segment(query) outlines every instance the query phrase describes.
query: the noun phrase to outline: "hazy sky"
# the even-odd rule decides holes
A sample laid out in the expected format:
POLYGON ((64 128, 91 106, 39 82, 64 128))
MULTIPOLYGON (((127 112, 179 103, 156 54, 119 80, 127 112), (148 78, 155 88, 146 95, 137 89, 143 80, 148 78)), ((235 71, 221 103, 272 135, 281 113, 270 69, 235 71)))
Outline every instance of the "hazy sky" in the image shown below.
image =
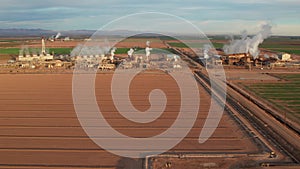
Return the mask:
POLYGON ((204 0, 126 0, 35 0, 0 0, 0 28, 37 28, 57 30, 94 29, 98 29, 110 21, 126 15, 138 12, 162 12, 172 14, 186 19, 194 24, 206 33, 238 33, 246 29, 251 33, 257 31, 258 25, 264 22, 268 22, 273 25, 272 34, 289 35, 300 35, 300 0, 204 0))

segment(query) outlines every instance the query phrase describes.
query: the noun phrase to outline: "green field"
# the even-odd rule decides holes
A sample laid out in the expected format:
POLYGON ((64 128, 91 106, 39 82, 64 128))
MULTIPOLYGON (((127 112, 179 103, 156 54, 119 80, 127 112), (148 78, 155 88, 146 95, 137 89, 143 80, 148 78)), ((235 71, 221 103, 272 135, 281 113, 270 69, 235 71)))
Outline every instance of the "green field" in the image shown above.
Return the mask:
MULTIPOLYGON (((195 43, 187 43, 187 44, 179 42, 171 42, 167 44, 171 45, 170 46, 178 48, 202 48, 203 46, 203 44, 195 43)), ((213 48, 221 48, 225 45, 224 44, 220 43, 213 43, 211 44, 215 47, 213 48)))
POLYGON ((300 40, 299 38, 287 37, 271 37, 263 42, 259 47, 262 48, 268 49, 274 51, 280 52, 284 52, 294 54, 300 55, 300 40))
POLYGON ((14 55, 18 55, 19 54, 19 50, 21 49, 17 48, 0 48, 0 54, 14 55))
MULTIPOLYGON (((0 48, 0 54, 13 55, 18 55, 20 50, 20 48, 0 48)), ((50 53, 54 52, 54 54, 70 54, 70 53, 72 50, 72 48, 51 48, 47 49, 49 52, 50 53)), ((35 49, 35 51, 38 51, 38 49, 35 49)), ((28 49, 31 50, 33 49, 28 49)))
MULTIPOLYGON (((286 37, 271 37, 267 39, 258 47, 262 48, 278 52, 283 52, 287 53, 300 55, 300 38, 286 37)), ((202 44, 196 43, 187 43, 187 44, 180 42, 169 42, 168 44, 173 47, 180 48, 189 48, 187 47, 196 48, 201 48, 203 47, 202 44)), ((215 48, 223 48, 224 44, 222 43, 211 42, 215 48)), ((223 39, 222 37, 218 37, 214 39, 223 39)))
POLYGON ((296 119, 299 123, 300 121, 300 74, 274 74, 274 77, 275 76, 283 80, 283 81, 276 83, 265 83, 247 84, 243 84, 243 86, 257 95, 271 103, 273 106, 281 110, 288 113, 287 115, 289 118, 296 119))
POLYGON ((262 48, 263 48, 279 52, 284 52, 294 54, 300 55, 300 45, 298 46, 299 45, 283 44, 263 44, 259 46, 262 48))
POLYGON ((131 49, 129 48, 117 48, 115 54, 127 54, 127 52, 131 49))
POLYGON ((224 44, 220 43, 216 43, 214 42, 212 43, 215 49, 216 48, 223 48, 224 44))
POLYGON ((300 55, 300 50, 290 49, 271 49, 274 51, 283 52, 293 54, 300 55))

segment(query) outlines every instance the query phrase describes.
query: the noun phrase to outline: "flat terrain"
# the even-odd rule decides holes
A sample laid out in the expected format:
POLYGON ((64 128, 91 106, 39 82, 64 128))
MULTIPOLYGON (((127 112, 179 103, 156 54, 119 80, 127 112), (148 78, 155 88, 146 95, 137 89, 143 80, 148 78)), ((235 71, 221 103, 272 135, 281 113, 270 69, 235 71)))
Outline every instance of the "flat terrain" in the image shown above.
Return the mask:
MULTIPOLYGON (((81 127, 75 112, 72 99, 72 70, 55 70, 39 71, 32 69, 25 70, 21 69, 10 71, 18 74, 6 74, 8 70, 0 70, 0 168, 83 168, 138 169, 142 168, 142 160, 123 158, 105 151, 89 138, 81 127)), ((261 152, 257 145, 252 142, 252 138, 225 112, 217 129, 211 138, 203 144, 198 144, 198 138, 206 119, 210 104, 210 96, 199 84, 199 91, 201 98, 199 114, 193 128, 183 140, 165 154, 181 153, 202 154, 238 154, 243 157, 229 158, 220 158, 216 157, 210 158, 158 158, 152 163, 155 168, 163 168, 167 162, 172 162, 172 168, 204 168, 208 166, 218 168, 239 167, 251 162, 251 157, 244 156, 261 152)), ((174 80, 162 72, 149 72, 138 75, 131 84, 130 99, 137 110, 144 111, 149 108, 148 96, 150 91, 154 89, 161 89, 166 93, 168 101, 165 111, 157 120, 145 124, 135 123, 121 116, 114 105, 111 94, 111 86, 112 72, 100 72, 95 82, 97 102, 105 118, 114 129, 125 135, 139 138, 150 137, 161 133, 170 127, 177 117, 180 106, 180 94, 179 89, 174 80)), ((284 68, 280 70, 254 69, 250 71, 242 69, 226 69, 227 80, 240 85, 263 101, 269 103, 281 112, 287 112, 288 118, 300 119, 299 112, 299 76, 298 69, 290 69, 284 68)), ((125 57, 129 48, 134 47, 141 48, 143 53, 148 39, 151 43, 151 47, 167 50, 163 40, 173 47, 178 48, 187 53, 192 53, 185 44, 173 39, 147 38, 130 38, 118 43, 116 55, 125 57)), ((25 45, 34 50, 40 50, 40 39, 11 39, 9 40, 0 40, 0 63, 4 63, 14 55, 18 55, 20 48, 25 45)), ((261 47, 275 51, 296 50, 299 40, 289 40, 285 38, 277 41, 272 38, 264 43, 261 47)), ((68 54, 77 45, 84 40, 75 40, 66 42, 60 41, 51 42, 47 41, 46 46, 50 52, 57 54, 68 54)), ((221 39, 211 39, 215 48, 220 48, 229 40, 221 39)), ((197 41, 190 39, 187 43, 196 49, 197 41)), ((88 126, 95 129, 102 129, 104 125, 100 124, 95 126, 88 126)), ((86 119, 93 121, 94 117, 86 112, 86 119)), ((102 139, 119 139, 117 138, 103 137, 102 139)), ((186 111, 186 118, 190 117, 186 111)), ((150 150, 144 149, 143 153, 150 150)), ((183 129, 178 127, 179 132, 183 129)), ((166 139, 171 140, 175 137, 166 139)))
MULTIPOLYGON (((0 74, 0 91, 0 168, 51 168, 49 167, 60 168, 95 167, 104 168, 141 168, 142 163, 137 160, 123 158, 109 153, 98 146, 88 137, 81 127, 75 113, 72 100, 72 74, 0 74)), ((132 102, 136 108, 142 111, 146 110, 150 106, 147 101, 149 91, 158 88, 163 90, 166 94, 168 101, 165 111, 161 117, 154 121, 143 125, 139 123, 135 123, 124 118, 117 112, 113 104, 111 96, 110 86, 112 75, 111 73, 101 73, 97 75, 96 83, 96 95, 99 106, 105 118, 115 129, 124 134, 134 137, 149 137, 160 133, 169 127, 176 118, 180 105, 180 94, 177 86, 173 79, 165 73, 144 73, 137 76, 134 80, 131 85, 130 95, 132 102)), ((201 107, 196 121, 194 126, 184 140, 168 152, 221 153, 239 153, 244 154, 255 153, 259 151, 255 144, 252 141, 229 116, 225 111, 219 126, 211 138, 203 144, 198 144, 198 138, 208 111, 210 103, 210 96, 199 85, 199 91, 201 98, 201 107)), ((87 113, 85 117, 93 121, 93 118, 87 113)), ((101 128, 101 124, 90 127, 101 128)), ((215 163, 219 164, 217 158, 215 163)), ((225 165, 223 160, 221 165, 225 165)))
POLYGON ((267 101, 272 105, 278 109, 281 113, 287 113, 287 117, 300 123, 300 95, 299 97, 300 88, 299 83, 300 85, 300 74, 298 73, 273 73, 272 75, 277 78, 281 80, 273 82, 262 82, 242 83, 243 86, 250 91, 256 95, 267 101))
POLYGON ((285 52, 293 54, 300 55, 300 48, 299 50, 300 44, 300 38, 298 37, 272 37, 268 39, 259 47, 263 48, 279 52, 285 52))
MULTIPOLYGON (((165 49, 167 48, 165 43, 168 43, 171 47, 179 48, 183 51, 191 52, 188 47, 198 50, 204 46, 202 45, 210 43, 206 40, 198 40, 186 38, 184 39, 187 44, 182 43, 181 41, 170 38, 162 37, 132 37, 121 41, 114 46, 118 48, 115 54, 122 56, 126 56, 129 49, 134 47, 137 48, 146 48, 146 42, 149 41, 152 48, 165 49)), ((18 55, 20 50, 23 48, 28 49, 33 53, 37 53, 41 47, 41 42, 40 38, 11 38, 7 39, 3 38, 4 39, 0 39, 0 63, 2 59, 6 61, 9 59, 18 55)), ((292 58, 299 59, 299 50, 300 42, 299 38, 295 37, 270 37, 261 44, 260 48, 264 49, 263 51, 267 51, 272 53, 285 52, 292 54, 292 58)), ((86 41, 83 39, 74 39, 76 40, 66 41, 58 40, 53 42, 49 41, 46 41, 46 47, 49 53, 60 54, 70 54, 73 48, 80 44, 84 44, 86 41)), ((229 43, 229 40, 224 37, 212 37, 209 39, 214 48, 218 49, 222 49, 224 45, 229 43)), ((111 45, 121 39, 115 39, 111 38, 109 42, 111 45)))
MULTIPOLYGON (((23 49, 24 53, 39 53, 41 49, 41 38, 28 39, 24 38, 25 39, 0 39, 0 63, 2 59, 4 64, 10 58, 18 56, 21 50, 23 49)), ((146 42, 149 40, 152 48, 165 49, 166 51, 166 46, 161 39, 149 37, 150 38, 133 38, 125 39, 117 43, 115 46, 117 49, 115 54, 123 56, 127 56, 127 52, 131 48, 139 48, 144 51, 144 49, 146 46, 146 42)), ((46 51, 51 54, 53 53, 58 55, 63 54, 63 55, 70 54, 71 52, 77 45, 86 43, 85 39, 77 39, 75 40, 67 41, 57 40, 52 42, 50 41, 46 41, 46 51)), ((110 44, 116 43, 119 39, 110 39, 110 44)))
POLYGON ((254 161, 248 160, 246 158, 241 160, 241 157, 240 159, 236 158, 228 158, 220 157, 208 158, 202 157, 204 158, 180 158, 182 159, 174 158, 156 158, 153 162, 153 168, 158 169, 163 168, 167 168, 165 164, 169 164, 172 165, 168 168, 177 169, 183 169, 181 168, 190 169, 200 169, 215 168, 219 169, 236 168, 248 168, 252 166, 257 166, 254 161))

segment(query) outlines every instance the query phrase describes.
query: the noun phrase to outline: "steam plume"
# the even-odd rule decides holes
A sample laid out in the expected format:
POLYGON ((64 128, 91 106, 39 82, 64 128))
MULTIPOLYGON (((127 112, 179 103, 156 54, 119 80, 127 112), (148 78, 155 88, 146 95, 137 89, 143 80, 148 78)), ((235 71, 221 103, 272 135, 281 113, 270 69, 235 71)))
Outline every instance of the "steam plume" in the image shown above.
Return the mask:
POLYGON ((55 37, 55 39, 58 39, 61 35, 61 33, 59 31, 55 37))
POLYGON ((258 48, 259 44, 261 44, 264 40, 270 36, 271 36, 271 30, 272 26, 268 24, 265 24, 261 26, 261 30, 253 37, 248 37, 247 33, 245 30, 242 34, 241 39, 236 40, 232 39, 229 45, 225 45, 223 49, 226 54, 243 53, 249 53, 255 58, 257 58, 260 52, 258 48))
POLYGON ((127 53, 130 58, 131 58, 134 52, 134 51, 131 47, 130 49, 127 53))
POLYGON ((205 44, 203 48, 204 48, 203 55, 204 53, 204 58, 207 59, 209 58, 209 54, 208 54, 210 49, 212 49, 212 48, 209 44, 205 44))
POLYGON ((151 46, 150 45, 150 41, 147 41, 146 44, 147 47, 151 46))

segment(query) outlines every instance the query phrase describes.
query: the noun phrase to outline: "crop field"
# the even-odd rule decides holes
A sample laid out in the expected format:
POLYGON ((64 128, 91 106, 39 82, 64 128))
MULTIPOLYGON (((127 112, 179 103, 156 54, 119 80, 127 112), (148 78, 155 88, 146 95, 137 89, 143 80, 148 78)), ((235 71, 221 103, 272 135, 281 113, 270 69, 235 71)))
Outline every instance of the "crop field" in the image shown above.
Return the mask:
MULTIPOLYGON (((299 38, 287 37, 270 37, 262 43, 259 47, 262 48, 278 52, 284 52, 293 54, 300 55, 300 40, 299 38)), ((173 47, 180 48, 189 48, 187 47, 196 48, 200 48, 199 44, 195 43, 189 43, 187 44, 179 42, 168 42, 169 45, 173 47)), ((213 38, 212 43, 212 45, 216 48, 223 48, 224 44, 228 42, 229 41, 223 38, 213 38)), ((236 39, 240 37, 235 37, 236 39)))
POLYGON ((245 87, 257 95, 271 103, 273 106, 287 113, 287 117, 289 117, 296 120, 296 121, 300 123, 300 94, 299 96, 300 90, 300 74, 275 74, 273 75, 279 78, 283 80, 282 81, 277 83, 261 83, 243 84, 245 87))
POLYGON ((21 49, 18 48, 0 48, 0 54, 15 55, 19 54, 19 50, 21 49))
POLYGON ((275 51, 282 52, 286 52, 288 53, 300 55, 300 39, 287 37, 272 37, 264 41, 264 43, 259 46, 262 48, 263 48, 275 51))
MULTIPOLYGON (((0 54, 13 55, 18 55, 20 50, 20 48, 0 48, 0 54)), ((54 54, 70 54, 70 53, 72 50, 72 48, 51 48, 47 49, 49 52, 50 53, 54 52, 54 54)), ((33 49, 29 49, 30 52, 33 49)), ((35 49, 35 51, 38 51, 38 49, 35 49)))
POLYGON ((129 49, 131 48, 117 48, 115 54, 127 54, 127 51, 131 50, 129 49))

